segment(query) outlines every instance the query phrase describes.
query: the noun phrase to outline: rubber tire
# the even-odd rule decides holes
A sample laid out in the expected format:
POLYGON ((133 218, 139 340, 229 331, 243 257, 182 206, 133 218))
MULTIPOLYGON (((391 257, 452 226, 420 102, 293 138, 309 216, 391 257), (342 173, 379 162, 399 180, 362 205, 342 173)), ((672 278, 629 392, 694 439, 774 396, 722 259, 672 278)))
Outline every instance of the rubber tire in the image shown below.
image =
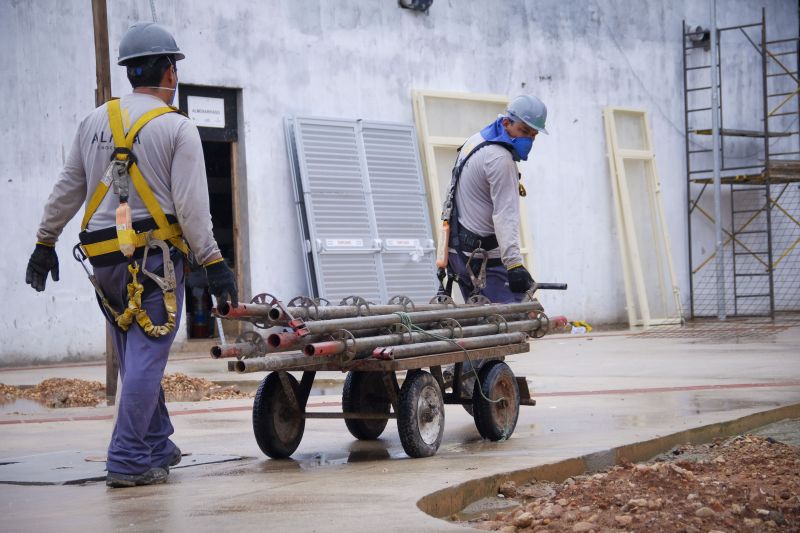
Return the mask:
POLYGON ((479 380, 483 393, 478 388, 478 383, 476 383, 473 395, 474 420, 479 433, 483 438, 493 441, 507 440, 513 433, 517 423, 520 409, 520 398, 519 389, 513 372, 507 364, 501 361, 492 361, 486 363, 479 371, 479 380), (484 399, 484 394, 488 399, 506 398, 505 402, 493 403, 484 399))
POLYGON ((435 455, 441 443, 445 424, 445 414, 443 396, 439 385, 435 378, 429 373, 424 371, 418 371, 407 376, 400 391, 399 408, 397 415, 398 432, 404 450, 408 456, 415 458, 427 457, 435 455), (430 427, 425 428, 427 437, 423 436, 420 417, 426 414, 420 412, 421 403, 427 403, 428 411, 434 418, 430 427), (438 429, 433 423, 438 419, 438 429))
MULTIPOLYGON (((255 438, 260 449, 268 456, 275 459, 287 458, 292 455, 299 445, 303 435, 306 420, 293 410, 286 395, 278 372, 272 372, 264 378, 259 386, 254 400, 252 421, 255 438)), ((299 397, 299 385, 297 381, 291 374, 287 374, 297 399, 299 397)))
MULTIPOLYGON (((342 409, 344 413, 389 413, 391 404, 384 385, 382 372, 357 372, 349 371, 344 384, 342 396, 342 409)), ((377 440, 385 429, 388 423, 388 418, 381 420, 346 419, 345 423, 349 431, 357 440, 377 440)))

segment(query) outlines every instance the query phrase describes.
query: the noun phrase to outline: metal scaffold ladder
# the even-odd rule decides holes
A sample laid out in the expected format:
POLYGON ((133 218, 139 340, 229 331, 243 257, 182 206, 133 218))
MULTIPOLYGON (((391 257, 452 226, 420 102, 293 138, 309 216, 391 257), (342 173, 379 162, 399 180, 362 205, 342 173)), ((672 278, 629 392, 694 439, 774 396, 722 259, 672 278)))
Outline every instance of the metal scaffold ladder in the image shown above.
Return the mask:
POLYGON ((800 289, 788 281, 800 275, 800 258, 797 247, 800 242, 800 188, 789 186, 800 182, 800 80, 798 76, 799 37, 767 41, 766 11, 762 9, 761 22, 711 29, 690 29, 683 23, 683 54, 688 212, 691 316, 774 316, 777 311, 800 311, 800 289), (761 81, 757 106, 751 101, 737 101, 748 94, 737 78, 741 72, 723 75, 730 67, 734 53, 738 53, 738 69, 747 62, 759 64, 761 81), (741 109, 759 109, 761 129, 726 128, 725 122, 740 119, 741 109), (714 252, 709 250, 709 226, 715 226, 718 232, 714 252), (722 105, 736 106, 737 114, 725 115, 722 105), (722 53, 724 36, 725 46, 735 48, 729 57, 722 53), (728 213, 722 213, 723 195, 727 195, 728 213), (757 54, 752 57, 742 55, 749 49, 757 54), (743 147, 755 151, 742 156, 743 147))

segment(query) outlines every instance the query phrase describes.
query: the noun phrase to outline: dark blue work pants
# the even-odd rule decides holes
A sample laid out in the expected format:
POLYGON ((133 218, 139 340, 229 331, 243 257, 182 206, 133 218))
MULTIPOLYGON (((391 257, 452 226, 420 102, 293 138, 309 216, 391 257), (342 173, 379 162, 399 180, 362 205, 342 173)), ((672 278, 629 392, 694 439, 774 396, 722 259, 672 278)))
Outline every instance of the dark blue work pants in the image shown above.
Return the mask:
MULTIPOLYGON (((493 303, 517 303, 522 301, 525 293, 514 293, 509 289, 508 282, 508 273, 504 266, 500 265, 486 268, 486 287, 479 293, 485 296, 493 303)), ((459 277, 460 283, 458 284, 465 300, 471 295, 473 288, 466 265, 467 257, 462 254, 451 252, 448 259, 450 269, 459 277)))
MULTIPOLYGON (((141 474, 153 467, 162 467, 167 464, 176 446, 169 438, 174 431, 166 406, 161 382, 171 346, 180 323, 184 297, 183 258, 180 254, 173 255, 177 284, 176 292, 177 312, 175 329, 168 335, 156 338, 148 336, 135 321, 125 333, 112 323, 112 339, 119 361, 121 384, 117 418, 108 450, 107 471, 125 474, 141 474)), ((106 297, 116 311, 124 310, 127 304, 127 285, 131 278, 126 264, 95 268, 95 275, 106 297)), ((154 324, 159 325, 166 322, 162 291, 150 280, 140 272, 137 279, 146 286, 141 303, 154 324)), ((147 270, 162 275, 163 260, 160 251, 153 250, 147 261, 147 270)))

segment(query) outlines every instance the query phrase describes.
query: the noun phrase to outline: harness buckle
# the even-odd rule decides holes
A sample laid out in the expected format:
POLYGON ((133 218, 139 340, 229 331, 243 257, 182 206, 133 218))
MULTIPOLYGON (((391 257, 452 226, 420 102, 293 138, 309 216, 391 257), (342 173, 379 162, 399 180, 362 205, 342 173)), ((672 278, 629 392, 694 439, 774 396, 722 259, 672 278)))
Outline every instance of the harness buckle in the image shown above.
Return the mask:
POLYGON ((174 264, 171 259, 169 247, 165 241, 153 238, 152 230, 147 232, 146 237, 146 243, 144 249, 144 255, 142 261, 141 272, 155 282, 158 287, 164 292, 174 291, 177 286, 174 264), (163 259, 164 276, 160 277, 152 272, 146 270, 146 263, 150 246, 161 248, 163 259))
POLYGON ((486 287, 486 269, 489 258, 489 253, 484 249, 479 247, 474 249, 470 254, 466 263, 466 268, 473 286, 473 294, 477 294, 486 287), (480 260, 480 266, 477 265, 473 266, 473 260, 480 260))
POLYGON ((137 163, 137 159, 131 150, 126 147, 122 146, 123 147, 115 147, 111 155, 111 160, 121 161, 125 162, 129 165, 132 164, 137 163))

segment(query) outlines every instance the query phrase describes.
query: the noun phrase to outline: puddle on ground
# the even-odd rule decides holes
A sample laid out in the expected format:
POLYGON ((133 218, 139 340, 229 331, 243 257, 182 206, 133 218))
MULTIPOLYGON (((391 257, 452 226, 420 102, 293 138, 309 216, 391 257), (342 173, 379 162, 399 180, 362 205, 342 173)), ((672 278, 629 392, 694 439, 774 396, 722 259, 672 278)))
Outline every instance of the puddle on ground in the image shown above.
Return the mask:
POLYGON ((405 453, 399 450, 393 456, 388 449, 382 448, 379 449, 353 450, 349 452, 320 453, 308 454, 301 454, 296 457, 299 467, 305 470, 323 467, 365 462, 380 461, 406 457, 405 453))
POLYGON ((491 514, 501 511, 519 507, 522 503, 512 498, 487 497, 476 501, 454 514, 451 518, 455 521, 468 521, 477 519, 485 513, 491 514))
MULTIPOLYGON (((316 379, 310 392, 310 396, 341 395, 343 390, 343 381, 331 379, 316 379)), ((234 387, 244 394, 255 394, 262 381, 248 380, 245 381, 215 381, 215 384, 223 388, 230 387, 234 387)), ((190 400, 173 400, 176 401, 197 401, 189 399, 190 400)), ((202 393, 201 395, 199 399, 202 399, 202 393)))
MULTIPOLYGON (((51 413, 59 408, 51 408, 37 401, 23 398, 18 398, 8 401, 0 402, 0 416, 5 415, 33 414, 44 413, 51 413)), ((101 402, 104 407, 105 401, 101 402)))

